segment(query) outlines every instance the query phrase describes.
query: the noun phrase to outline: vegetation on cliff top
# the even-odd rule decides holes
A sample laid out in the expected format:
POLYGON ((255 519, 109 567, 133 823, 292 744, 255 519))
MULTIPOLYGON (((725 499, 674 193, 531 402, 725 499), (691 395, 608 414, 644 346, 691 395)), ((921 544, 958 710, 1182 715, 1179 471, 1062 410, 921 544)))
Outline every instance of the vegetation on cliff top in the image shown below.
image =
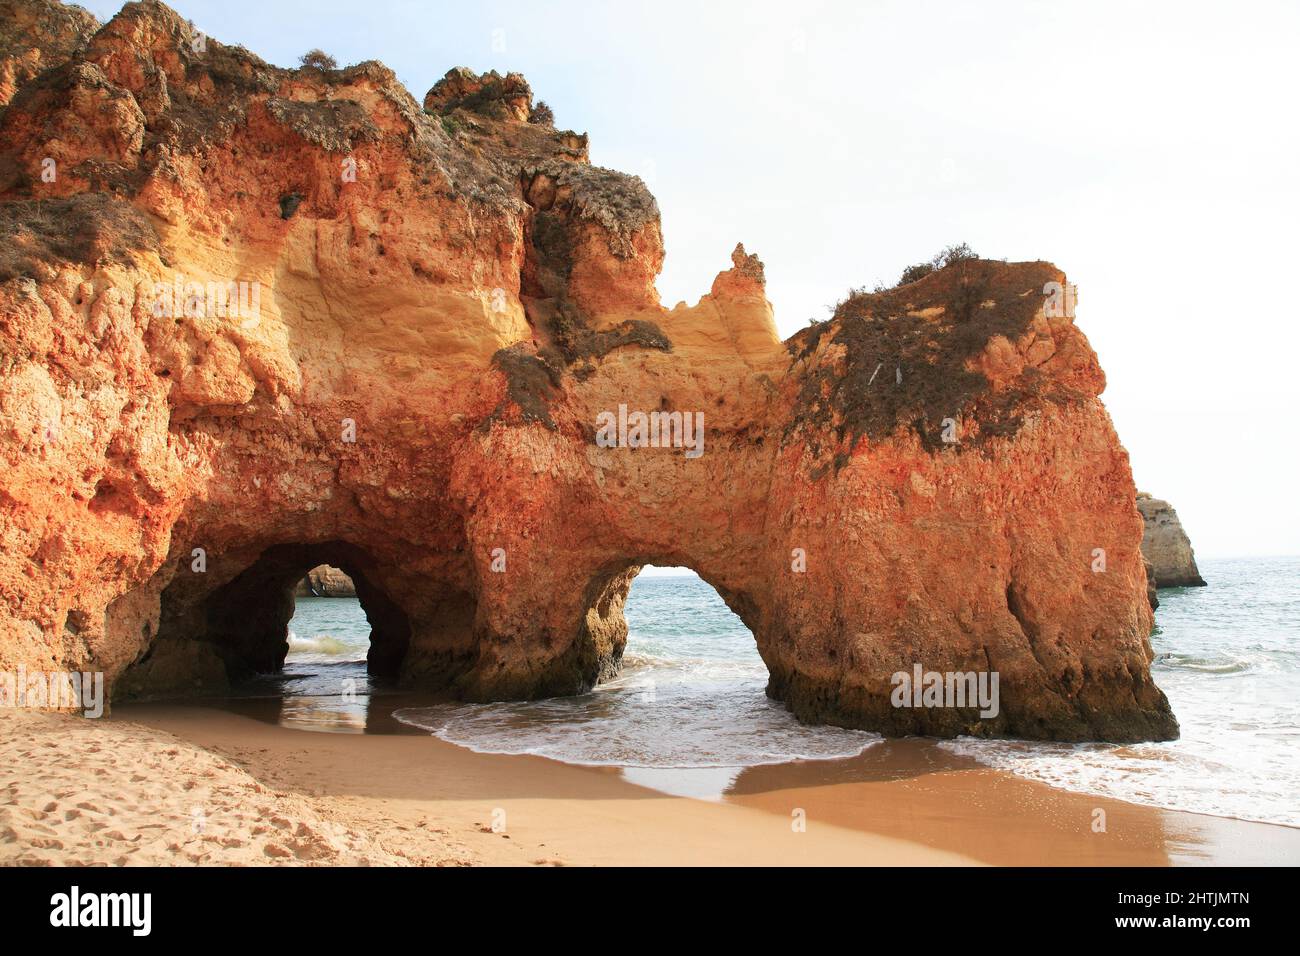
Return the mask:
POLYGON ((1043 285, 1058 278, 1059 272, 1047 262, 1014 264, 974 258, 964 246, 951 247, 930 263, 932 268, 912 282, 874 292, 855 290, 837 306, 832 320, 801 330, 786 343, 797 361, 808 361, 799 393, 800 412, 790 422, 785 436, 802 433, 812 442, 814 454, 822 451, 815 437, 829 432, 837 437, 837 465, 842 465, 861 437, 882 442, 901 426, 914 430, 927 450, 943 448, 943 421, 964 417, 978 421, 978 434, 957 447, 979 446, 990 438, 1012 436, 1022 424, 1021 405, 1034 396, 1056 401, 1075 397, 1059 387, 1049 387, 1036 368, 1026 368, 1018 387, 992 392, 987 377, 969 367, 996 335, 1015 342, 1024 336, 1043 301, 1043 285), (826 354, 823 342, 842 347, 842 354, 826 354))
POLYGON ((336 59, 318 48, 309 51, 300 57, 300 63, 302 67, 326 71, 336 70, 338 66, 336 59))

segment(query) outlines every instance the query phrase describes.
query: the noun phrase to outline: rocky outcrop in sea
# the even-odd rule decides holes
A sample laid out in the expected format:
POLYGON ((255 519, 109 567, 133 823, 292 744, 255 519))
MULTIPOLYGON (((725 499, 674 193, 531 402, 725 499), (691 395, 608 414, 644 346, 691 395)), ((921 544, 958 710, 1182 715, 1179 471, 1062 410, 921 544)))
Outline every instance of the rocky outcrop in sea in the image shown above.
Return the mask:
POLYGON ((356 598, 356 588, 351 578, 342 570, 326 565, 319 565, 308 572, 295 589, 295 596, 309 596, 339 598, 356 598))
POLYGON ((1150 563, 1153 585, 1158 588, 1202 586, 1207 584, 1198 571, 1192 546, 1174 508, 1166 501, 1154 498, 1148 493, 1138 492, 1137 505, 1144 521, 1142 552, 1150 563))

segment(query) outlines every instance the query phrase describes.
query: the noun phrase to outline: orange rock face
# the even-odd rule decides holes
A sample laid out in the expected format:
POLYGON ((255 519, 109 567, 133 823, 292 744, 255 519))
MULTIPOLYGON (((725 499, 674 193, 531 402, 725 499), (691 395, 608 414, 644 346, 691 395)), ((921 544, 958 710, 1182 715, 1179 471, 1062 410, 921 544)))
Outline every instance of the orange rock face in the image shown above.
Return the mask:
POLYGON ((351 575, 372 624, 371 671, 479 700, 577 693, 616 673, 627 634, 621 606, 641 564, 688 565, 713 585, 750 628, 771 674, 769 692, 803 719, 903 733, 1126 740, 1170 738, 1178 727, 1149 673, 1151 625, 1130 467, 1098 396, 1105 382, 1090 346, 1047 290, 1065 277, 1048 263, 959 262, 906 287, 848 299, 833 319, 779 342, 758 261, 741 249, 697 306, 664 310, 653 285, 664 257, 657 206, 640 180, 588 164, 586 137, 534 122, 524 79, 453 71, 419 104, 377 62, 336 70, 281 70, 193 31, 164 5, 132 3, 77 51, 22 84, 0 120, 0 417, 0 668, 104 670, 117 697, 205 689, 283 663, 293 587, 311 567, 327 563, 351 575), (924 671, 998 673, 1001 705, 991 717, 972 706, 896 707, 890 697, 895 673, 924 671))

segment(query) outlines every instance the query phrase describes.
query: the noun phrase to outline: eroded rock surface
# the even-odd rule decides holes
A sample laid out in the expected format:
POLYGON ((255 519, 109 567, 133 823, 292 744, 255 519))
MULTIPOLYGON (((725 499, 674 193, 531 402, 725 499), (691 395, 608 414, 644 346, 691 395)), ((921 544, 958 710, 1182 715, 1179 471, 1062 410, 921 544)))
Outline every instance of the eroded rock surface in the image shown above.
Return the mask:
POLYGON ((1150 563, 1153 583, 1156 588, 1203 586, 1207 585, 1199 573, 1190 539, 1183 528, 1175 510, 1167 501, 1153 498, 1149 493, 1139 492, 1136 504, 1144 520, 1142 551, 1150 563))
POLYGON ((771 675, 769 691, 803 719, 903 733, 1126 740, 1171 738, 1178 727, 1149 671, 1151 624, 1130 466, 1099 397, 1105 380, 1085 337, 1045 293, 1066 277, 1051 264, 964 260, 893 291, 850 297, 831 320, 779 342, 759 260, 742 249, 696 306, 661 307, 654 284, 664 256, 657 206, 641 180, 588 164, 586 136, 534 122, 524 79, 452 71, 418 104, 378 62, 329 71, 280 69, 209 37, 204 43, 166 6, 131 3, 67 60, 22 84, 0 121, 0 417, 0 666, 104 669, 117 696, 205 690, 283 662, 293 588, 310 568, 327 563, 350 575, 372 625, 371 671, 480 700, 578 693, 617 672, 627 634, 621 607, 641 564, 688 565, 712 584, 752 631, 771 675), (1000 710, 983 720, 974 707, 894 708, 890 676, 917 664, 930 671, 999 672, 1000 710), (675 447, 605 447, 598 423, 640 414, 666 429, 704 424, 675 447), (244 309, 220 308, 226 282, 244 309), (57 161, 57 179, 39 176, 45 157, 57 161))
POLYGON ((0 0, 0 107, 9 102, 17 88, 44 70, 64 63, 76 52, 84 47, 100 25, 90 12, 81 7, 52 0, 0 0))

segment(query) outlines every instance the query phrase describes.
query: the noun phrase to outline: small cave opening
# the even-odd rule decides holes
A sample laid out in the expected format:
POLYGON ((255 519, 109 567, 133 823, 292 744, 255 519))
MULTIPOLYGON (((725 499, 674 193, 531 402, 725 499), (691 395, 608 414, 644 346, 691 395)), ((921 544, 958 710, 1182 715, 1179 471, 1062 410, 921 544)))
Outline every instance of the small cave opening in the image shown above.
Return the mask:
POLYGON ((253 677, 281 672, 290 651, 290 631, 303 581, 323 565, 338 570, 355 590, 351 626, 352 638, 357 639, 357 627, 369 627, 365 669, 371 677, 396 680, 411 642, 412 624, 405 610, 376 583, 376 566, 365 550, 344 541, 320 543, 286 543, 266 548, 239 574, 210 590, 198 590, 197 575, 182 575, 162 592, 159 638, 178 637, 204 645, 220 659, 227 679, 233 684, 253 677), (364 614, 364 622, 354 620, 364 614))

